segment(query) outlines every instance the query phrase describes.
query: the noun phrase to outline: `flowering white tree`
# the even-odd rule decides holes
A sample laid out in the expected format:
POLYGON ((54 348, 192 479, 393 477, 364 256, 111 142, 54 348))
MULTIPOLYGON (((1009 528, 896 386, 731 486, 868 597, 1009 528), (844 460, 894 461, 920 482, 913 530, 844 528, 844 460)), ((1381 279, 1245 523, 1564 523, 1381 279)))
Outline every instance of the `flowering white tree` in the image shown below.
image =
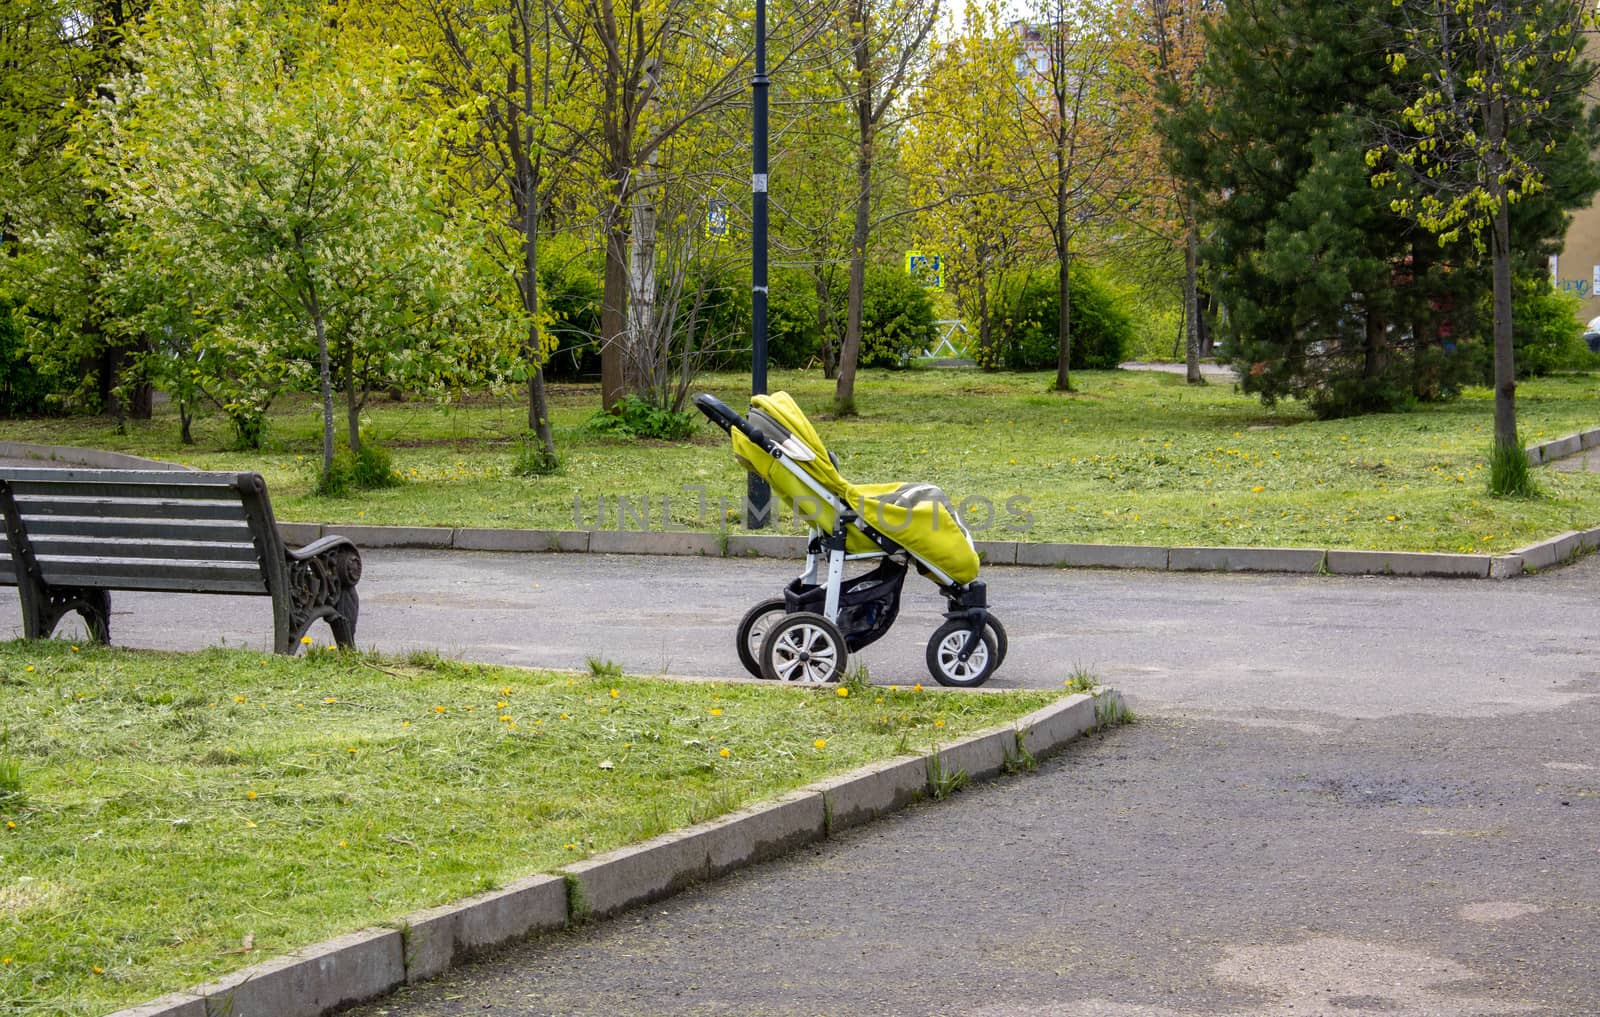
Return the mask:
POLYGON ((334 450, 333 379, 345 390, 350 446, 360 448, 359 415, 367 392, 379 385, 428 390, 492 361, 513 339, 517 316, 473 299, 474 245, 456 233, 437 209, 417 132, 407 123, 407 82, 396 55, 341 44, 332 22, 313 0, 165 0, 154 5, 135 51, 140 71, 122 82, 120 101, 105 108, 107 132, 99 163, 111 200, 135 223, 131 241, 163 264, 202 322, 193 346, 193 369, 211 377, 260 371, 281 376, 284 362, 314 361, 322 398, 324 474, 331 469, 334 450), (473 343, 482 336, 490 341, 489 352, 473 343))

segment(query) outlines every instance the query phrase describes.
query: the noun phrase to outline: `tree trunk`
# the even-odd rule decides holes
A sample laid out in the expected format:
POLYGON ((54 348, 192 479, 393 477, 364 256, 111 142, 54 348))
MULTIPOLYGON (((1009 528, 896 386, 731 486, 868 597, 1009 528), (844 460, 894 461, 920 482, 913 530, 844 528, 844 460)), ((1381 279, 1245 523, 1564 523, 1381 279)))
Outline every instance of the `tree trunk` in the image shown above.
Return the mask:
MULTIPOLYGON (((1071 392, 1070 368, 1071 348, 1070 315, 1070 249, 1064 241, 1058 246, 1058 357, 1055 390, 1063 392, 1071 392)), ((1064 207, 1060 217, 1064 229, 1064 207)))
POLYGON ((1508 205, 1503 194, 1493 220, 1492 240, 1493 314, 1494 380, 1494 436, 1496 444, 1514 448, 1518 443, 1515 403, 1515 371, 1512 312, 1512 252, 1510 246, 1508 205))
MULTIPOLYGON (((1493 159, 1487 168, 1490 192, 1496 210, 1493 218, 1491 251, 1492 257, 1494 378, 1495 403, 1494 412, 1494 438, 1497 445, 1509 448, 1518 446, 1515 404, 1515 371, 1512 308, 1512 256, 1509 221, 1509 202, 1504 181, 1503 159, 1493 159)), ((1498 152, 1507 134, 1507 114, 1504 96, 1497 95, 1488 101, 1486 132, 1491 151, 1498 152)))
POLYGON ((359 453, 361 446, 359 417, 362 404, 358 398, 358 387, 355 371, 354 354, 353 349, 347 349, 343 358, 342 370, 346 399, 348 442, 352 453, 359 453))
POLYGON ((835 380, 837 372, 837 349, 832 331, 833 323, 831 300, 831 288, 828 281, 826 268, 812 276, 818 304, 819 353, 825 380, 835 380))
POLYGON ((311 315, 318 345, 320 394, 322 402, 323 429, 322 444, 323 476, 325 480, 331 476, 334 456, 334 426, 331 364, 324 317, 314 282, 307 278, 306 305, 311 315))
POLYGON ((626 310, 627 272, 626 258, 627 232, 622 223, 620 199, 614 219, 607 231, 601 306, 601 361, 602 405, 605 410, 611 410, 627 392, 626 310))
MULTIPOLYGON (((1200 369, 1200 305, 1197 285, 1198 263, 1198 232, 1191 219, 1185 233, 1185 271, 1184 294, 1186 381, 1192 385, 1206 384, 1200 369)), ((1189 219, 1186 209, 1185 219, 1189 219)))
POLYGON ((978 324, 979 328, 978 345, 978 361, 983 369, 993 371, 999 368, 999 358, 994 347, 995 342, 988 300, 988 275, 986 262, 980 257, 977 267, 978 324))
POLYGON ((836 383, 835 411, 843 415, 855 414, 854 385, 861 344, 866 248, 870 227, 871 172, 873 158, 874 124, 872 114, 872 86, 867 42, 868 20, 865 5, 855 8, 860 20, 854 25, 853 54, 858 91, 855 100, 857 124, 857 188, 855 214, 851 243, 846 328, 840 352, 839 368, 836 383))

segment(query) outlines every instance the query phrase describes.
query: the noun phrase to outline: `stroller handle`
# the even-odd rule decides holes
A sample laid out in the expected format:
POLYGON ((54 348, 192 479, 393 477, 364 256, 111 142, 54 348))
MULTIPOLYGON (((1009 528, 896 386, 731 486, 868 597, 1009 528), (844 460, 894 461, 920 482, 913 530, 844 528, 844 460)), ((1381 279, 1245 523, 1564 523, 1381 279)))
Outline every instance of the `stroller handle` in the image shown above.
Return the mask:
POLYGON ((736 428, 770 455, 780 455, 777 443, 745 418, 730 408, 724 403, 710 394, 703 393, 694 395, 692 401, 705 416, 727 433, 736 428))

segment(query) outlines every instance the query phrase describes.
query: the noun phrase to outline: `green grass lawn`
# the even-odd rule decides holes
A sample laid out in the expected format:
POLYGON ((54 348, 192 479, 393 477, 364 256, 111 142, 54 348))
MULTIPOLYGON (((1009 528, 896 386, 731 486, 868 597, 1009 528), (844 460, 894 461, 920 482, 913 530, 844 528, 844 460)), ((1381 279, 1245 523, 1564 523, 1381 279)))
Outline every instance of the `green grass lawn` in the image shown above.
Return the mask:
POLYGON ((186 655, 12 641, 0 648, 0 1014, 91 1015, 171 991, 344 931, 375 924, 723 813, 865 763, 1010 720, 1049 703, 1058 693, 956 693, 850 685, 818 691, 763 685, 642 679, 604 672, 573 676, 418 658, 400 661, 322 650, 297 659, 221 650, 186 655))
MULTIPOLYGON (((1049 392, 1050 375, 919 370, 864 372, 858 384, 862 417, 830 419, 831 385, 814 372, 773 372, 770 387, 794 393, 854 481, 925 480, 943 485, 955 498, 982 498, 997 510, 981 538, 1130 543, 1280 546, 1503 552, 1569 529, 1600 525, 1600 475, 1539 472, 1543 497, 1521 500, 1493 499, 1486 495, 1486 460, 1492 428, 1492 393, 1473 389, 1454 403, 1342 421, 1316 421, 1296 403, 1271 409, 1221 383, 1191 389, 1177 376, 1145 372, 1077 372, 1072 395, 1049 392)), ((716 531, 746 486, 722 434, 706 423, 692 440, 674 443, 618 440, 588 433, 581 426, 599 404, 594 386, 555 386, 552 418, 565 468, 554 477, 520 478, 512 469, 527 410, 517 399, 480 396, 452 404, 377 402, 369 411, 371 435, 391 449, 405 486, 338 499, 317 498, 310 491, 320 448, 319 410, 306 396, 279 402, 272 419, 268 451, 246 454, 227 450, 230 434, 219 417, 201 421, 194 448, 178 445, 176 420, 168 413, 119 435, 105 419, 11 421, 5 431, 14 440, 90 445, 178 460, 207 469, 259 469, 267 478, 281 519, 411 525, 594 528, 598 499, 608 499, 607 527, 616 527, 615 498, 651 499, 651 529, 661 529, 662 498, 670 498, 673 525, 716 531)), ((1575 375, 1529 381, 1518 388, 1518 412, 1525 440, 1532 443, 1600 425, 1600 388, 1594 375, 1575 375)), ((744 375, 707 376, 703 387, 742 409, 748 383, 744 375)))

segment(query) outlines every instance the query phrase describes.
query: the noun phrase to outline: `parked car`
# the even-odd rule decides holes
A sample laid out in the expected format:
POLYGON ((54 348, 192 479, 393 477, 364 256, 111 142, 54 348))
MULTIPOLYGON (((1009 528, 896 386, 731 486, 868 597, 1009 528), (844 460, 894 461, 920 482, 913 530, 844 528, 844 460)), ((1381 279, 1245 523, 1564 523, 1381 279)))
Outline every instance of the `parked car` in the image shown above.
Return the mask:
POLYGON ((1583 338, 1591 352, 1600 353, 1600 317, 1595 317, 1589 321, 1583 334, 1583 338))

